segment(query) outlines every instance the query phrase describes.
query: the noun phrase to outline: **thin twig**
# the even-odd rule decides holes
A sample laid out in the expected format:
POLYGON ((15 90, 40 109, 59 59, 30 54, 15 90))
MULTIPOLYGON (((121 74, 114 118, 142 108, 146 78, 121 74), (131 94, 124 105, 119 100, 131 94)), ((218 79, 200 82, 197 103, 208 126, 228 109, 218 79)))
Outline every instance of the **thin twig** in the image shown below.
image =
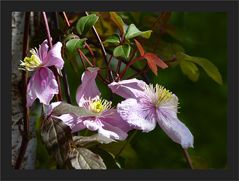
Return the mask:
MULTIPOLYGON (((65 70, 65 69, 63 66, 62 72, 63 78, 63 82, 64 90, 67 101, 67 102, 71 104, 72 103, 70 90, 67 76, 65 70)), ((59 25, 59 16, 57 12, 55 12, 55 17, 56 25, 58 29, 60 28, 59 25)), ((58 38, 60 42, 61 38, 61 37, 59 36, 58 38)), ((64 51, 63 52, 64 54, 64 51)))
POLYGON ((120 150, 115 156, 115 158, 118 158, 123 151, 126 147, 132 140, 138 132, 138 130, 134 130, 132 134, 130 136, 126 142, 120 150))
MULTIPOLYGON (((61 101, 62 99, 62 94, 60 80, 56 67, 52 66, 53 67, 50 67, 54 74, 58 84, 59 93, 60 94, 56 95, 56 101, 61 101)), ((52 40, 49 28, 47 17, 45 12, 42 12, 42 14, 45 26, 47 36, 48 42, 50 49, 52 48, 52 40)))
MULTIPOLYGON (((105 64, 106 62, 107 67, 109 67, 109 64, 107 58, 107 53, 102 42, 101 38, 100 38, 98 33, 95 27, 93 26, 92 25, 92 30, 100 45, 101 50, 104 58, 105 64)), ((108 71, 110 81, 113 81, 114 79, 114 77, 112 72, 109 68, 108 71)), ((87 12, 84 13, 88 16, 90 14, 87 12)))
POLYGON ((93 67, 93 65, 89 60, 79 48, 77 48, 77 52, 78 52, 81 58, 83 58, 83 62, 84 60, 87 61, 88 64, 92 67, 93 67))
POLYGON ((65 12, 62 12, 67 25, 69 28, 71 26, 67 16, 65 12))
POLYGON ((120 79, 122 79, 129 67, 136 62, 142 59, 144 57, 140 56, 138 57, 137 57, 126 64, 126 66, 122 72, 121 74, 120 72, 120 79))
POLYGON ((81 55, 80 51, 77 49, 78 54, 80 55, 80 59, 82 63, 84 69, 86 70, 87 67, 86 67, 83 57, 81 55))
POLYGON ((188 152, 187 149, 183 149, 184 156, 188 164, 191 169, 194 169, 192 163, 192 161, 188 152))
POLYGON ((139 71, 141 72, 136 72, 136 73, 126 78, 126 79, 130 79, 136 77, 134 76, 145 74, 148 70, 148 65, 146 64, 144 68, 141 70, 139 71))
MULTIPOLYGON (((23 90, 23 102, 22 100, 23 105, 24 113, 23 111, 24 125, 24 130, 22 136, 22 140, 19 153, 15 164, 15 169, 19 169, 22 163, 23 158, 25 154, 28 142, 29 130, 29 109, 26 105, 27 101, 26 102, 27 86, 28 72, 24 71, 22 71, 22 80, 24 85, 23 90)), ((25 20, 23 42, 23 46, 22 59, 23 59, 27 56, 29 37, 29 28, 30 12, 26 12, 25 15, 25 20)))

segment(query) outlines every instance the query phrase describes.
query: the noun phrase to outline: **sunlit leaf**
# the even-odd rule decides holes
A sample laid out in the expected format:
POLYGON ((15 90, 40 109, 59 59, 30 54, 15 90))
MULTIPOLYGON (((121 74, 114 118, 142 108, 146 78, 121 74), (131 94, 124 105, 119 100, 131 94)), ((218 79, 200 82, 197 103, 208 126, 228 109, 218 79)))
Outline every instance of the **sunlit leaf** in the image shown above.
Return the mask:
POLYGON ((116 57, 121 57, 125 59, 129 59, 128 58, 130 54, 131 49, 130 45, 126 44, 122 45, 121 45, 115 48, 113 52, 113 55, 116 57))
POLYGON ((71 56, 75 55, 77 48, 78 48, 82 49, 85 43, 86 39, 87 38, 82 38, 84 39, 69 39, 71 40, 67 41, 66 46, 66 50, 67 50, 69 55, 71 56))
POLYGON ((126 39, 129 39, 134 38, 138 36, 140 36, 147 39, 151 36, 152 30, 142 31, 139 30, 134 24, 130 24, 130 25, 127 30, 125 36, 126 39))
POLYGON ((123 35, 125 32, 124 27, 124 23, 121 17, 115 12, 110 12, 110 16, 113 21, 119 29, 121 35, 123 35))
POLYGON ((193 81, 197 81, 198 79, 200 74, 198 68, 194 63, 183 60, 179 62, 181 63, 179 64, 182 71, 189 79, 193 81))
POLYGON ((81 35, 83 35, 87 33, 90 29, 91 28, 92 28, 97 21, 99 17, 94 14, 90 14, 92 15, 85 16, 79 19, 76 25, 77 32, 81 35))
POLYGON ((106 169, 106 165, 104 163, 102 158, 98 155, 94 153, 88 149, 84 148, 73 148, 69 153, 69 158, 68 165, 70 168, 79 169, 106 169))
POLYGON ((223 83, 223 81, 220 73, 217 67, 211 62, 207 59, 198 57, 195 57, 189 56, 185 54, 185 60, 196 63, 198 65, 202 67, 208 75, 210 77, 216 82, 220 85, 224 84, 223 83))
POLYGON ((105 43, 109 43, 115 45, 119 45, 120 43, 120 39, 118 35, 116 34, 113 35, 108 37, 107 38, 104 42, 105 43))

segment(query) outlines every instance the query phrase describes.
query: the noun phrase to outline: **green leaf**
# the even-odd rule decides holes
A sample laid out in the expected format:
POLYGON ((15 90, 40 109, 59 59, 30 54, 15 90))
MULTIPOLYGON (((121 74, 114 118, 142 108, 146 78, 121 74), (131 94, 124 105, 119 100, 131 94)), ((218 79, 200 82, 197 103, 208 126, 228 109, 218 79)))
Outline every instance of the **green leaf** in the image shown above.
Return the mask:
POLYGON ((123 20, 122 19, 118 14, 114 12, 110 12, 110 17, 119 29, 120 30, 120 34, 123 35, 125 33, 124 24, 123 20))
POLYGON ((73 148, 69 153, 69 159, 68 164, 71 168, 78 169, 106 169, 106 167, 104 163, 102 158, 98 155, 92 152, 88 149, 84 148, 73 148))
POLYGON ((86 109, 82 108, 83 107, 74 106, 70 104, 62 102, 63 103, 61 103, 53 109, 52 113, 51 114, 55 116, 59 116, 63 114, 67 114, 72 113, 79 117, 80 116, 95 116, 95 114, 91 112, 86 109))
POLYGON ((185 60, 195 63, 202 67, 208 75, 210 77, 216 82, 220 85, 224 84, 223 83, 223 81, 220 73, 217 67, 211 62, 207 59, 198 57, 194 57, 186 55, 185 56, 185 60))
POLYGON ((140 36, 147 39, 151 36, 152 30, 144 31, 143 32, 138 29, 134 24, 130 24, 130 25, 127 30, 125 36, 126 39, 129 39, 140 36))
POLYGON ((180 67, 182 71, 190 80, 194 81, 194 82, 198 80, 200 74, 198 68, 194 63, 183 60, 181 60, 179 66, 180 64, 180 67))
POLYGON ((92 28, 97 21, 99 17, 94 14, 90 14, 92 15, 85 16, 79 19, 76 25, 77 32, 81 35, 83 35, 87 33, 90 29, 91 28, 92 28))
POLYGON ((125 59, 129 59, 128 58, 130 54, 131 49, 130 45, 126 44, 122 45, 121 45, 115 48, 113 52, 113 55, 116 57, 121 57, 125 59))
POLYGON ((108 37, 104 42, 105 43, 109 43, 115 45, 119 45, 120 43, 120 39, 118 35, 116 34, 113 35, 108 37))
POLYGON ((70 39, 68 42, 67 40, 66 47, 67 50, 69 55, 73 56, 75 53, 77 48, 78 48, 82 49, 85 43, 86 39, 87 38, 82 38, 84 39, 70 39))

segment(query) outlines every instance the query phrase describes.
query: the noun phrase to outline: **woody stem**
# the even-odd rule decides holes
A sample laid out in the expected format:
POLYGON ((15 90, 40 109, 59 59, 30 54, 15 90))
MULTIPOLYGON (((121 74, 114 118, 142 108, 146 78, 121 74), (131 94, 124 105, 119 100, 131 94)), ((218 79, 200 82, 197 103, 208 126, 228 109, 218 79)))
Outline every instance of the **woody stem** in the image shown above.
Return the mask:
MULTIPOLYGON (((62 93, 60 80, 56 67, 52 66, 50 68, 53 72, 57 81, 58 85, 59 93, 60 94, 56 95, 56 101, 61 101, 62 99, 62 93)), ((42 12, 42 14, 44 22, 46 32, 48 41, 48 44, 51 50, 52 47, 52 43, 51 36, 48 23, 47 17, 45 12, 42 12)))

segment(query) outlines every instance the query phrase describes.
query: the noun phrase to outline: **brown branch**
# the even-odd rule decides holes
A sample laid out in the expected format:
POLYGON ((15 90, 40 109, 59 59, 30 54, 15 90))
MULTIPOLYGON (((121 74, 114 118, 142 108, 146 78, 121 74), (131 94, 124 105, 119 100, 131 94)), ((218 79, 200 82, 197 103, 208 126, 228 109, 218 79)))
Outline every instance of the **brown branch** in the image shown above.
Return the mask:
POLYGON ((65 12, 62 12, 66 23, 69 28, 71 25, 65 12))
MULTIPOLYGON (((68 78, 65 71, 65 70, 64 66, 62 70, 63 80, 64 91, 67 101, 67 102, 71 104, 72 103, 70 90, 68 80, 68 78)), ((58 14, 59 13, 55 12, 55 19, 56 25, 58 29, 60 28, 59 23, 59 19, 58 14)), ((61 40, 61 38, 59 35, 58 40, 61 40)), ((62 13, 65 15, 65 12, 62 13)), ((64 51, 63 52, 64 54, 64 51)))
MULTIPOLYGON (((105 64, 106 62, 107 67, 109 67, 109 63, 107 59, 107 53, 102 42, 101 38, 100 38, 98 33, 95 27, 93 26, 92 25, 92 30, 94 34, 100 45, 101 50, 104 58, 105 64)), ((114 80, 114 77, 112 72, 109 68, 108 71, 110 81, 114 80)), ((89 15, 88 12, 86 12, 84 13, 88 16, 89 15)))
MULTIPOLYGON (((23 106, 23 117, 24 121, 23 125, 24 129, 22 136, 22 140, 19 153, 15 164, 15 169, 19 169, 21 165, 23 158, 25 154, 28 142, 29 130, 29 109, 26 105, 27 101, 27 95, 26 97, 27 91, 27 86, 28 72, 26 71, 22 71, 22 81, 24 85, 23 90, 23 102, 22 100, 23 106)), ((29 38, 29 30, 30 12, 26 12, 25 15, 24 29, 23 42, 22 61, 27 55, 29 38)))
MULTIPOLYGON (((54 97, 56 97, 56 101, 61 101, 62 99, 62 92, 61 87, 60 80, 56 67, 53 66, 49 68, 52 70, 54 74, 58 84, 59 94, 54 97)), ((52 40, 49 28, 47 17, 45 12, 42 12, 42 14, 45 26, 47 36, 48 42, 50 49, 52 48, 52 40)))
POLYGON ((183 153, 186 160, 188 164, 191 169, 194 169, 192 163, 192 161, 188 152, 187 149, 183 149, 183 153))

